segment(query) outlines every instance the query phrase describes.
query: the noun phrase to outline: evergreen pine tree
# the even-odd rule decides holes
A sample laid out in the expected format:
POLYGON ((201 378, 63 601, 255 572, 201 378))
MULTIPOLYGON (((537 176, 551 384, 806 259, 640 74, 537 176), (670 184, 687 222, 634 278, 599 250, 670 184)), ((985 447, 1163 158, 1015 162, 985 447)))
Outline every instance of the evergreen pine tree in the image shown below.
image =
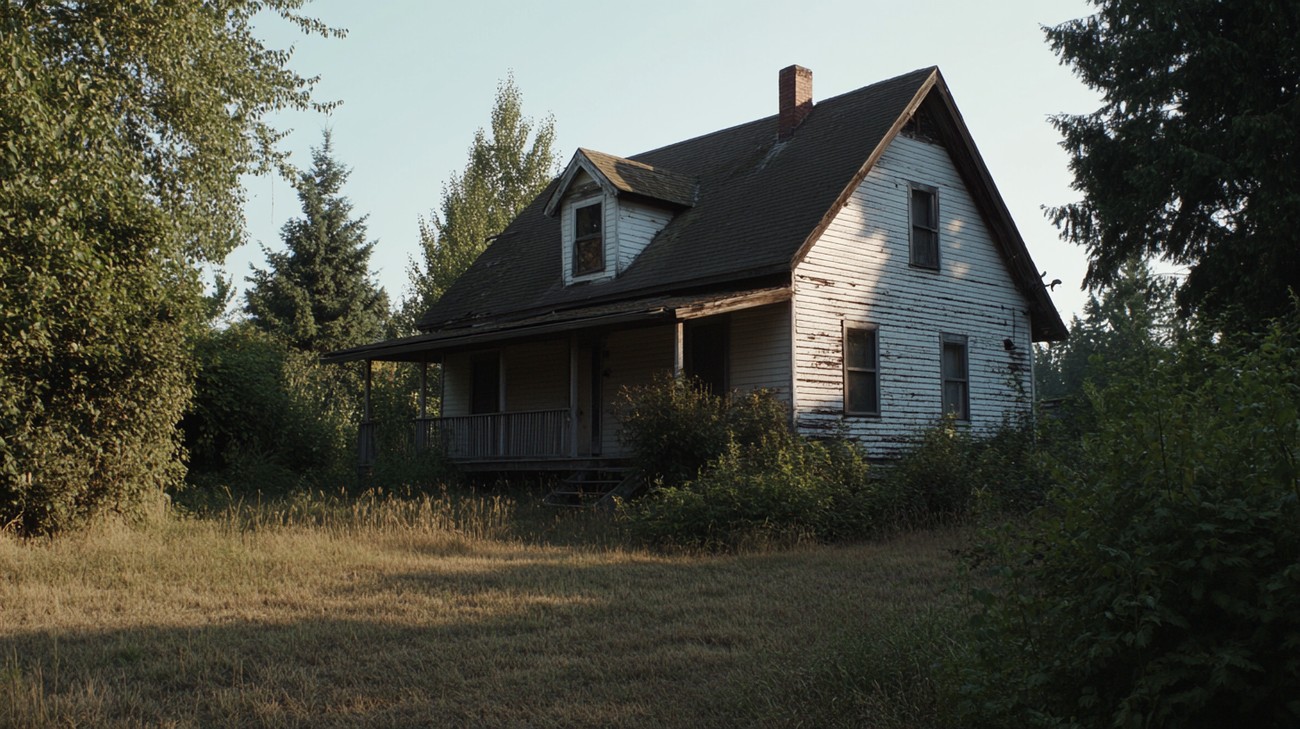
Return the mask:
POLYGON ((374 243, 366 240, 365 217, 353 218, 351 201, 340 193, 350 171, 334 158, 330 131, 325 131, 321 147, 313 148, 313 167, 301 176, 298 192, 304 216, 286 222, 281 234, 287 250, 283 252, 266 251, 269 267, 265 270, 255 268, 249 279, 253 286, 246 293, 246 310, 254 324, 301 351, 323 352, 369 342, 383 336, 388 306, 386 293, 372 281, 368 266, 374 243))

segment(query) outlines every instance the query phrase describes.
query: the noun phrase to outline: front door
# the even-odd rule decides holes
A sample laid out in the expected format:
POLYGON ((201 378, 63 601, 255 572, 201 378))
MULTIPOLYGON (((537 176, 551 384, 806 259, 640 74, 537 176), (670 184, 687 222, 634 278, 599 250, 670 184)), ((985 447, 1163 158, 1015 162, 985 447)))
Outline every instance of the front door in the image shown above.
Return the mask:
POLYGON ((471 414, 489 414, 501 412, 500 354, 495 352, 474 355, 471 361, 471 389, 470 410, 471 414))
POLYGON ((603 398, 602 391, 603 369, 603 344, 599 340, 580 345, 578 350, 577 367, 577 446, 578 454, 584 456, 599 456, 602 451, 602 418, 603 398))
POLYGON ((705 319, 686 322, 684 334, 685 343, 685 375, 695 379, 714 395, 722 396, 727 394, 729 386, 729 333, 728 320, 724 317, 713 317, 705 319))

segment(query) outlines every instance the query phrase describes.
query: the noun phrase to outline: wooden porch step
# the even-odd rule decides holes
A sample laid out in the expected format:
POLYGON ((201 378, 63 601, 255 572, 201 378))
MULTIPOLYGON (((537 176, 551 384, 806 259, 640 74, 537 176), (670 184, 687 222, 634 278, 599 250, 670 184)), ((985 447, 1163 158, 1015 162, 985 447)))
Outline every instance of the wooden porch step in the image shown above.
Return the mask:
POLYGON ((565 508, 592 508, 606 499, 609 495, 622 487, 633 475, 632 469, 623 462, 612 461, 604 464, 588 464, 573 470, 544 498, 543 503, 547 505, 565 508))

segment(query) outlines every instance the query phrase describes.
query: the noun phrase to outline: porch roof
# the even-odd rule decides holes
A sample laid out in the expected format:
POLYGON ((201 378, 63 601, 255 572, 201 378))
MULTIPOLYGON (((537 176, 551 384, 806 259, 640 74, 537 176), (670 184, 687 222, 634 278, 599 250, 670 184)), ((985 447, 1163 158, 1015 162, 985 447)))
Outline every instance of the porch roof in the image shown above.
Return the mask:
POLYGON ((699 318, 790 300, 791 293, 788 285, 748 290, 675 296, 658 296, 601 305, 559 310, 509 321, 496 320, 489 324, 448 329, 331 352, 321 357, 322 364, 365 360, 406 361, 419 362, 438 361, 445 352, 516 340, 533 339, 585 330, 632 326, 699 318))

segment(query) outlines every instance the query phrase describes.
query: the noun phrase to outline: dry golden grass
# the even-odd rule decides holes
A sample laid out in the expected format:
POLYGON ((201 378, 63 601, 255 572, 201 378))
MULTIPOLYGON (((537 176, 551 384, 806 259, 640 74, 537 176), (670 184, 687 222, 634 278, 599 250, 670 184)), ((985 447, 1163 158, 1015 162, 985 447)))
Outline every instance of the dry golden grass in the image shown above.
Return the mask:
MULTIPOLYGON (((309 503, 233 508, 219 518, 185 519, 158 514, 145 525, 107 525, 51 541, 22 542, 0 534, 0 726, 429 726, 628 727, 781 726, 807 722, 806 702, 832 701, 816 688, 838 669, 826 660, 844 649, 842 641, 888 630, 952 601, 954 534, 934 533, 901 537, 889 543, 722 556, 666 555, 608 546, 597 548, 540 544, 508 536, 516 505, 506 500, 372 499, 351 505, 309 503)), ((870 701, 855 700, 852 712, 874 711, 870 701)))

